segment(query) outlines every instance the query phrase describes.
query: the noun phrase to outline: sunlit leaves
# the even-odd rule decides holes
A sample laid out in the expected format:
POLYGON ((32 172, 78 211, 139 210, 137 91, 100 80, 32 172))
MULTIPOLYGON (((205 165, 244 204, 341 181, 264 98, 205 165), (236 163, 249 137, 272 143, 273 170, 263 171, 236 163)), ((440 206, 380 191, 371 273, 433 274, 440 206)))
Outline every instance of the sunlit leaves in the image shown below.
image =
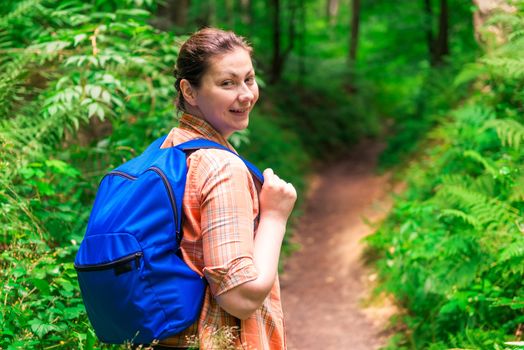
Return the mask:
MULTIPOLYGON (((118 1, 109 6, 73 0, 58 1, 13 1, 12 11, 0 18, 0 77, 0 164, 2 168, 0 179, 0 278, 3 282, 0 288, 0 348, 27 349, 40 347, 82 349, 95 349, 96 338, 89 328, 71 260, 85 227, 99 176, 114 162, 121 162, 121 153, 131 154, 126 144, 141 147, 152 130, 160 133, 163 123, 172 123, 163 110, 172 112, 173 89, 168 72, 174 64, 177 50, 172 35, 158 32, 147 23, 149 13, 132 2, 118 1), (92 124, 104 128, 109 119, 114 124, 128 125, 139 124, 133 130, 123 127, 115 142, 104 132, 90 134, 92 124), (73 146, 80 138, 102 146, 79 150, 73 146)), ((152 4, 149 0, 142 3, 148 6, 152 4)))
MULTIPOLYGON (((443 348, 510 349, 502 344, 507 340, 515 339, 524 320, 522 315, 524 288, 523 280, 524 272, 524 167, 524 127, 522 123, 522 79, 524 68, 522 58, 522 34, 514 34, 505 46, 490 53, 463 71, 456 80, 456 88, 474 82, 468 98, 449 115, 437 118, 439 124, 432 133, 428 149, 421 151, 420 159, 405 172, 410 185, 405 196, 397 202, 395 209, 377 235, 369 239, 372 245, 382 250, 383 257, 379 264, 387 288, 395 294, 410 315, 404 318, 410 329, 410 339, 414 348, 443 348)), ((523 30, 522 12, 508 14, 499 18, 518 32, 523 30)), ((519 342, 506 342, 507 346, 519 342)))
POLYGON ((516 120, 510 119, 499 119, 495 120, 491 120, 485 124, 485 128, 495 128, 500 139, 503 145, 506 146, 512 147, 518 150, 520 149, 521 145, 524 146, 524 125, 516 120))

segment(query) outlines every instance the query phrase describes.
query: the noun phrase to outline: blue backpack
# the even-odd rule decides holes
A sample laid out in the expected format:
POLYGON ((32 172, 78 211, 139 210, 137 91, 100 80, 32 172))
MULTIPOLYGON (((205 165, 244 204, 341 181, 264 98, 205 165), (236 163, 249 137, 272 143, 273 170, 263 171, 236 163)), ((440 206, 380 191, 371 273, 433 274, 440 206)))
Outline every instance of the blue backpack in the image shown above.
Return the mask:
MULTIPOLYGON (((180 332, 194 323, 199 315, 206 285, 205 279, 188 267, 179 254, 179 247, 182 236, 181 227, 182 205, 187 172, 186 160, 187 152, 203 148, 216 148, 232 152, 220 144, 204 139, 192 140, 174 147, 161 149, 165 136, 153 143, 140 155, 108 173, 101 181, 89 220, 86 233, 75 259, 75 266, 82 295, 88 317, 98 337, 102 342, 119 344, 126 343, 145 344, 157 339, 161 340, 180 332)), ((262 182, 262 175, 256 167, 241 158, 255 178, 262 182)))

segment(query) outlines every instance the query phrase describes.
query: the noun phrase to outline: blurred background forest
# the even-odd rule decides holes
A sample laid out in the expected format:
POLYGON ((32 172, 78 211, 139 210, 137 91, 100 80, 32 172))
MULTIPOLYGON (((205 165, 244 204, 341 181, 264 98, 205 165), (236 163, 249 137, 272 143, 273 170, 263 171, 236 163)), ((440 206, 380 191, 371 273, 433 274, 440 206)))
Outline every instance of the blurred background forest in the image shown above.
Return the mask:
POLYGON ((523 349, 524 315, 524 89, 524 1, 412 0, 161 0, 3 0, 0 6, 0 349, 81 349, 112 348, 98 343, 84 312, 72 260, 81 240, 98 183, 104 173, 141 152, 152 141, 176 125, 172 71, 180 45, 189 33, 207 25, 234 30, 252 42, 261 96, 247 132, 234 135, 232 141, 243 154, 261 168, 271 166, 284 178, 294 182, 302 194, 307 185, 307 175, 327 162, 339 159, 361 138, 383 139, 388 145, 381 157, 381 169, 391 171, 407 185, 386 221, 367 241, 369 259, 380 272, 380 290, 393 294, 401 311, 391 323, 397 333, 390 342, 389 349, 523 349))

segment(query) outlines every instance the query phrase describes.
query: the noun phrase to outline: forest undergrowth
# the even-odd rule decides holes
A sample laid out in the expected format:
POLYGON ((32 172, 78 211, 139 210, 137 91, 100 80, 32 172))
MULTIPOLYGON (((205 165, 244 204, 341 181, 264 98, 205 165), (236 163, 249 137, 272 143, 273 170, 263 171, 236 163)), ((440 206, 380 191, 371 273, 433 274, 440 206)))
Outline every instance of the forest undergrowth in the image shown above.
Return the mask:
MULTIPOLYGON (((380 289, 394 295, 402 311, 392 322, 399 332, 386 349, 524 349, 524 128, 523 89, 524 67, 521 57, 524 44, 524 3, 517 0, 514 13, 500 13, 487 23, 504 29, 507 39, 502 43, 485 46, 483 54, 474 62, 463 66, 447 91, 460 97, 457 104, 447 109, 431 110, 423 117, 429 120, 430 130, 415 144, 416 152, 395 167, 398 179, 406 182, 407 190, 396 198, 392 212, 376 233, 367 239, 369 256, 376 260, 382 283, 380 289)), ((443 97, 429 94, 428 99, 443 97)), ((396 147, 403 147, 402 138, 396 147)))

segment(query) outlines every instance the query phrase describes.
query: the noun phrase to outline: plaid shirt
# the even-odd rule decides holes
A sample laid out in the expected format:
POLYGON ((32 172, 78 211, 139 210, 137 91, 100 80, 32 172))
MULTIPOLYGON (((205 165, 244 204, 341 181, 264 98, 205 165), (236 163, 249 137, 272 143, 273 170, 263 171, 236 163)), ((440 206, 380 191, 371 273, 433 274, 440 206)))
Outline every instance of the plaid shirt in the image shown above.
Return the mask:
MULTIPOLYGON (((216 302, 215 297, 237 286, 257 278, 257 272, 253 260, 253 246, 259 209, 257 188, 249 171, 238 157, 222 150, 212 149, 201 149, 190 154, 187 159, 188 170, 183 205, 183 238, 181 244, 182 255, 191 268, 206 278, 208 283, 199 320, 195 324, 179 335, 163 340, 160 345, 179 347, 188 346, 186 339, 193 336, 199 340, 201 350, 221 349, 225 346, 215 341, 215 334, 227 328, 234 333, 236 348, 243 349, 265 350, 286 349, 283 318, 278 277, 262 305, 249 319, 242 321, 224 311, 216 302)), ((173 146, 194 138, 205 138, 219 143, 235 151, 228 141, 203 120, 185 113, 181 118, 179 127, 172 129, 162 147, 173 146)))

